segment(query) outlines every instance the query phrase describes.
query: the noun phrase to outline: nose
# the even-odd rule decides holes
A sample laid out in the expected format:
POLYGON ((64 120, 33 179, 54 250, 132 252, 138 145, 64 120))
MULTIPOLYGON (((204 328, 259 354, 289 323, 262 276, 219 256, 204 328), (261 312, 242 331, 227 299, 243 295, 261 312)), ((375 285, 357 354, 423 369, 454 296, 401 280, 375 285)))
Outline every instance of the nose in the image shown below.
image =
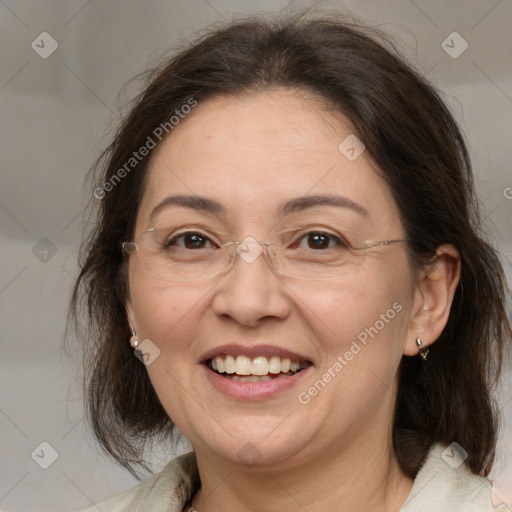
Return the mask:
POLYGON ((213 310, 219 316, 232 319, 243 326, 254 327, 260 324, 263 319, 284 319, 289 315, 290 311, 289 299, 286 294, 286 287, 280 278, 272 271, 263 247, 254 239, 248 236, 236 249, 234 264, 233 268, 223 277, 216 288, 216 293, 213 300, 213 310))

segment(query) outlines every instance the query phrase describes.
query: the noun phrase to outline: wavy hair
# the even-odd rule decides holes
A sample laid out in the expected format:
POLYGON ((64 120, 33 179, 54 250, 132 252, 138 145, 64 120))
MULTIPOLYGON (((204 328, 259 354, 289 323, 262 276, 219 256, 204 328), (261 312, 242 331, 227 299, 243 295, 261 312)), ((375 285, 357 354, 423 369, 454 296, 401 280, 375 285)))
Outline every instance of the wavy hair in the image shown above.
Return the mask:
MULTIPOLYGON (((405 61, 385 34, 345 17, 330 14, 269 19, 253 16, 213 29, 177 53, 149 74, 143 92, 135 99, 114 138, 95 165, 97 185, 106 184, 130 159, 154 131, 192 98, 199 102, 218 95, 237 95, 280 87, 313 93, 346 117, 385 179, 398 206, 407 237, 412 264, 420 266, 429 262, 440 244, 451 243, 459 250, 462 262, 461 276, 447 325, 438 340, 431 347, 427 365, 418 358, 403 357, 399 371, 399 383, 393 430, 394 448, 403 471, 414 478, 433 442, 458 442, 468 453, 467 463, 473 472, 488 474, 494 460, 498 425, 497 412, 492 391, 500 373, 504 348, 511 331, 507 316, 505 276, 496 252, 483 238, 468 152, 460 129, 434 87, 405 61)), ((85 348, 85 381, 88 413, 97 439, 106 451, 134 474, 134 467, 145 466, 143 451, 149 441, 163 440, 173 432, 173 424, 157 398, 144 366, 133 355, 125 306, 128 288, 120 241, 131 239, 152 149, 96 203, 97 223, 81 247, 80 270, 72 295, 69 319, 85 348)))

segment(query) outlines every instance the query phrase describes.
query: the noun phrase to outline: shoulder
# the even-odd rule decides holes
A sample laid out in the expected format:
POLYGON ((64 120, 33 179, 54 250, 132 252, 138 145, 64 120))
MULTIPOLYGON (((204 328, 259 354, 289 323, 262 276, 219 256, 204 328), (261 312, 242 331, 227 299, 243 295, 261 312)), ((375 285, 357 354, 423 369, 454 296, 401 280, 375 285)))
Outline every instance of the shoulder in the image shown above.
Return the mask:
POLYGON ((120 512, 138 511, 165 512, 181 512, 184 505, 199 486, 199 477, 195 453, 191 452, 174 459, 159 473, 152 476, 132 489, 117 496, 92 506, 82 512, 120 512))
POLYGON ((457 444, 448 446, 436 443, 431 449, 423 465, 416 478, 410 494, 399 512, 430 512, 434 510, 438 512, 492 512, 510 509, 502 507, 493 509, 491 483, 486 478, 473 474, 464 462, 464 453, 457 444))

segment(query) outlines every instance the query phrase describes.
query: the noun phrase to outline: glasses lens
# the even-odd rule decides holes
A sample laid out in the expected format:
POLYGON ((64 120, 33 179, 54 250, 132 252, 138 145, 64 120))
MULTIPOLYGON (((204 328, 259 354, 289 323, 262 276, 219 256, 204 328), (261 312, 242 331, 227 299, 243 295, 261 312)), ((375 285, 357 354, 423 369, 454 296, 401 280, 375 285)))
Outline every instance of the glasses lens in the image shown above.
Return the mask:
POLYGON ((362 242, 359 247, 354 248, 340 238, 327 233, 310 231, 298 233, 294 238, 279 242, 259 242, 250 236, 241 242, 216 243, 204 233, 190 229, 178 231, 150 229, 141 235, 136 247, 144 272, 156 278, 168 281, 192 281, 208 279, 224 272, 233 264, 236 255, 247 264, 252 264, 262 256, 269 262, 280 275, 305 280, 332 280, 352 272, 356 265, 361 266, 369 249, 404 240, 390 240, 386 242, 362 242))
POLYGON ((279 273, 283 275, 295 278, 309 280, 328 280, 340 277, 347 269, 347 265, 353 255, 348 247, 336 248, 304 248, 290 249, 282 248, 276 252, 274 259, 276 267, 279 273))
POLYGON ((170 238, 165 235, 166 231, 148 230, 141 235, 139 243, 140 247, 139 254, 144 272, 159 279, 170 281, 190 281, 206 279, 220 273, 229 266, 231 248, 213 245, 208 238, 200 233, 186 232, 170 238))

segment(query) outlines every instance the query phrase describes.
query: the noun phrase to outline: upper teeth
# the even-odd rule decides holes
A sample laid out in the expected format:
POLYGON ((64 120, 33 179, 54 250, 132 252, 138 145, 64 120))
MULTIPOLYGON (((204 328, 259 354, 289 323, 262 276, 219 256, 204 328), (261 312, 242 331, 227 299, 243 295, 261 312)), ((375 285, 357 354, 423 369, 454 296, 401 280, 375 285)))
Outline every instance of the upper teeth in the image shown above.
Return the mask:
POLYGON ((242 375, 257 375, 262 376, 270 373, 273 374, 286 373, 290 371, 297 372, 301 367, 301 363, 297 362, 293 362, 288 358, 282 358, 275 356, 268 358, 264 356, 259 356, 251 360, 250 358, 242 355, 235 356, 229 355, 224 356, 216 356, 211 361, 212 368, 220 373, 224 373, 242 375))

